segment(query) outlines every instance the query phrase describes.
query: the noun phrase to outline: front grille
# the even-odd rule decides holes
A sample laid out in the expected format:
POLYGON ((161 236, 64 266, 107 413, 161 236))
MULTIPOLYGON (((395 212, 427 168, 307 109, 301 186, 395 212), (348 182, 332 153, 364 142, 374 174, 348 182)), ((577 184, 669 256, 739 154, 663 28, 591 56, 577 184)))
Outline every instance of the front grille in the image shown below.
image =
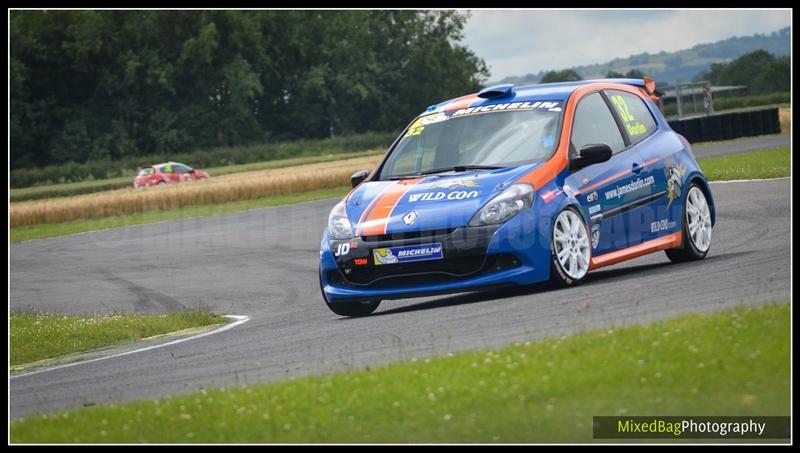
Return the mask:
MULTIPOLYGON (((344 276, 347 281, 359 285, 368 285, 372 287, 402 286, 412 284, 442 282, 454 280, 479 271, 484 267, 485 262, 489 268, 491 264, 486 263, 487 257, 483 255, 465 255, 442 259, 377 266, 373 265, 362 267, 351 268, 344 276)), ((494 256, 490 261, 494 262, 494 256)))
POLYGON ((344 241, 331 241, 331 251, 345 243, 349 244, 349 252, 336 257, 338 269, 329 271, 328 280, 335 284, 368 288, 387 288, 453 281, 482 273, 492 272, 519 265, 519 260, 510 255, 486 255, 487 246, 498 226, 494 225, 485 227, 457 228, 419 231, 362 237, 344 241), (382 265, 375 265, 372 251, 377 248, 396 247, 440 243, 443 249, 443 258, 382 265))
POLYGON ((436 283, 445 283, 476 274, 494 272, 519 266, 521 264, 518 258, 511 254, 487 255, 465 255, 454 258, 388 265, 382 266, 372 266, 349 269, 344 275, 339 271, 331 271, 328 279, 337 284, 351 284, 371 288, 381 288, 404 287, 414 285, 436 283))
POLYGON ((367 236, 362 236, 361 239, 365 242, 374 242, 393 241, 415 239, 429 239, 433 241, 439 239, 439 240, 451 234, 455 231, 455 228, 450 228, 448 229, 431 230, 421 231, 414 231, 398 233, 367 236))

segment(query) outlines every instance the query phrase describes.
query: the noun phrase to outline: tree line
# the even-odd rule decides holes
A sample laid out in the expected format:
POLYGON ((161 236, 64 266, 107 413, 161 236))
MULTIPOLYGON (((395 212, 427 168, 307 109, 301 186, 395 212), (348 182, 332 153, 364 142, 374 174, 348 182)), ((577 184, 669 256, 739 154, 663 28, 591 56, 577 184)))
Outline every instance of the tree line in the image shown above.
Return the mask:
POLYGON ((747 92, 752 95, 759 95, 790 91, 791 75, 791 65, 789 56, 777 57, 764 50, 756 50, 727 63, 712 63, 709 70, 698 75, 695 80, 708 80, 714 85, 743 85, 748 87, 747 92))
MULTIPOLYGON (((579 81, 583 80, 576 70, 572 69, 565 69, 561 70, 551 70, 544 73, 539 83, 549 83, 562 82, 579 81)), ((606 78, 626 78, 641 79, 646 75, 641 71, 637 69, 631 69, 624 74, 616 71, 611 70, 606 73, 606 78)))
POLYGON ((179 152, 202 148, 244 145, 305 138, 319 138, 371 131, 395 131, 432 103, 478 90, 489 75, 485 62, 461 43, 467 14, 451 11, 11 11, 10 16, 11 169, 179 152))
MULTIPOLYGON (((714 85, 742 85, 747 86, 747 93, 751 95, 762 95, 789 91, 791 78, 791 64, 789 56, 777 57, 765 50, 756 50, 725 63, 712 63, 709 69, 698 74, 693 80, 698 81, 709 81, 714 85)), ((544 73, 539 83, 546 83, 576 81, 583 79, 575 69, 564 69, 562 70, 551 70, 544 73)), ((643 78, 646 74, 640 70, 635 68, 623 73, 611 70, 607 72, 606 78, 631 78, 638 79, 643 78)))

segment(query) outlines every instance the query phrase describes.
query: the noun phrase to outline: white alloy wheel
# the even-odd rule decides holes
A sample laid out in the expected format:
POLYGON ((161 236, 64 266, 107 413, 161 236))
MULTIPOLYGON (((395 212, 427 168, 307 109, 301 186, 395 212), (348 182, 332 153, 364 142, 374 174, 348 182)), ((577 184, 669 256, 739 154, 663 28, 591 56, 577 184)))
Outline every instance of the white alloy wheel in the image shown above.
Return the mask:
POLYGON ((687 231, 690 239, 695 248, 701 253, 705 253, 710 248, 712 229, 710 211, 705 195, 701 189, 696 186, 692 186, 688 193, 686 203, 686 217, 687 231))
POLYGON ((558 215, 553 232, 554 251, 561 268, 568 277, 574 280, 581 280, 588 272, 590 257, 590 242, 586 228, 580 216, 571 209, 566 209, 558 215))

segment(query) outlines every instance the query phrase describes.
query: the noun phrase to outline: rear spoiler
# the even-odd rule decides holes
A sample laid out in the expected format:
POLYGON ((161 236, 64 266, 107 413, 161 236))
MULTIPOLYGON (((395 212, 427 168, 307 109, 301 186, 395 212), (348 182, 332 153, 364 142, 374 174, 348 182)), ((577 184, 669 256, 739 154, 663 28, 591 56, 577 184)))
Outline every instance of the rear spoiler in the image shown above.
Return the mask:
POLYGON ((598 82, 621 83, 637 87, 642 89, 649 95, 654 95, 658 97, 662 94, 656 90, 656 86, 654 81, 650 76, 646 76, 642 79, 624 78, 616 78, 595 80, 598 82))

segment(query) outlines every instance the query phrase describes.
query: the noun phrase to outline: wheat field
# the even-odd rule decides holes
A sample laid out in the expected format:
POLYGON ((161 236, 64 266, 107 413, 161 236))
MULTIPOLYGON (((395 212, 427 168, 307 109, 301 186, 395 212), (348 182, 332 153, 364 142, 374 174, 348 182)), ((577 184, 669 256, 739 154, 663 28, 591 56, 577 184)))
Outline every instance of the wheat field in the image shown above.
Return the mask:
POLYGON ((178 208, 193 205, 208 204, 255 199, 347 185, 353 172, 364 169, 373 170, 382 156, 369 156, 329 162, 266 170, 230 174, 199 181, 185 182, 178 184, 157 186, 144 189, 123 189, 70 197, 10 203, 10 227, 26 226, 44 223, 62 223, 82 219, 96 218, 178 208))
POLYGON ((791 128, 791 108, 790 107, 786 108, 779 108, 779 120, 782 133, 789 133, 791 128))

